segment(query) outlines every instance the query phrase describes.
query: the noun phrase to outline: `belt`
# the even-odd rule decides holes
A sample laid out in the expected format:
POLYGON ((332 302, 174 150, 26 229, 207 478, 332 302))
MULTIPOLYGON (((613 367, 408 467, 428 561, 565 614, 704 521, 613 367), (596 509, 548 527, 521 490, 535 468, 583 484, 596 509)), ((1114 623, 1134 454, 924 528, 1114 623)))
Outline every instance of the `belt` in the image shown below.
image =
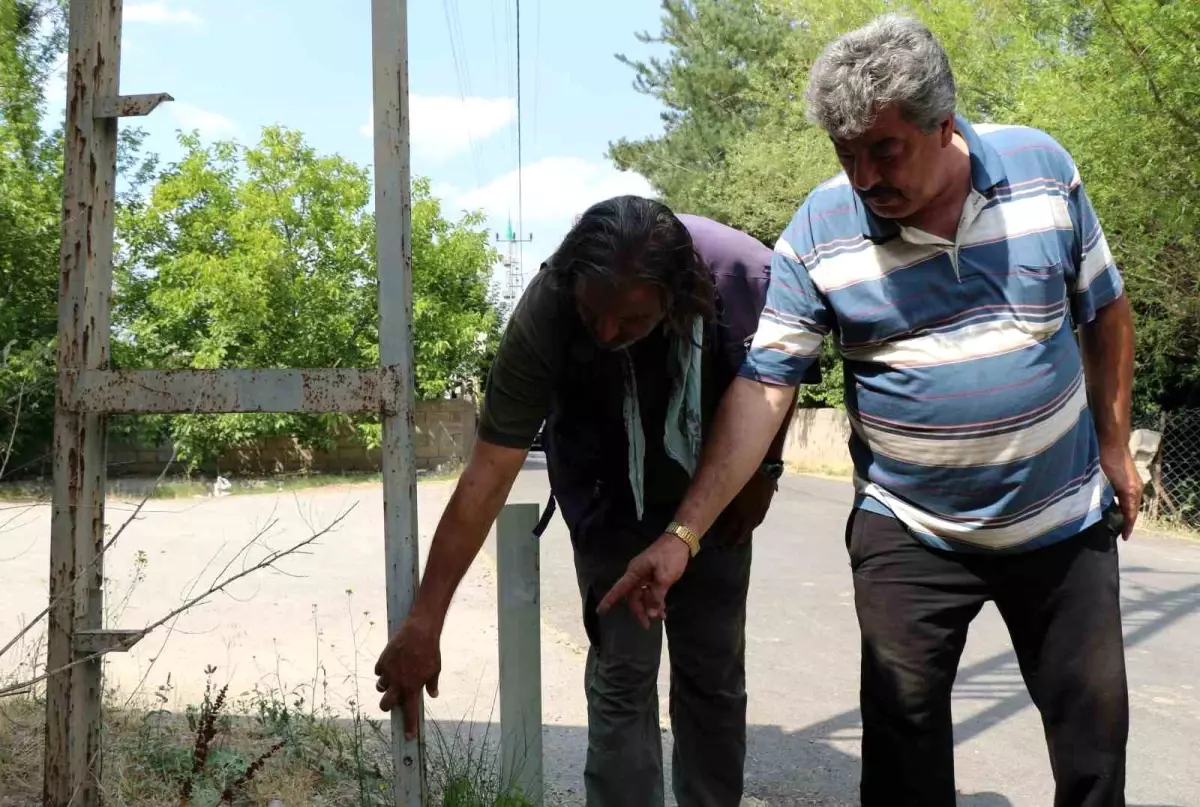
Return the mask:
POLYGON ((536 538, 540 538, 547 527, 555 512, 556 508, 556 501, 553 492, 551 492, 543 513, 532 533, 536 538))

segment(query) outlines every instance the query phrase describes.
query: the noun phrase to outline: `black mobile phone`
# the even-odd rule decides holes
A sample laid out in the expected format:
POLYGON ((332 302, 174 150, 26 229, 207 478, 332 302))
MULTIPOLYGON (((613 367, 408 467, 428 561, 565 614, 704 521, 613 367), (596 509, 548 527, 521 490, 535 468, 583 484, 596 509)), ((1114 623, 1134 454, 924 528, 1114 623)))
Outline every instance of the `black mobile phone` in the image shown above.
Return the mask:
POLYGON ((1118 504, 1114 500, 1105 511, 1102 518, 1107 527, 1113 532, 1114 536, 1122 536, 1125 524, 1125 518, 1118 504))

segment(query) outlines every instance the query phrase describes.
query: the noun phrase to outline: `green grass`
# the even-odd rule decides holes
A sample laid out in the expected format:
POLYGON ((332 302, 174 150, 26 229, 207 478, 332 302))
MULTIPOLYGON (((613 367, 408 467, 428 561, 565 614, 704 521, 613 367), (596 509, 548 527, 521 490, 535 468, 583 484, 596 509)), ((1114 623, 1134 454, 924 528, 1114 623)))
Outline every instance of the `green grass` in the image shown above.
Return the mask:
MULTIPOLYGON (((169 701, 170 687, 160 688, 157 703, 130 709, 115 703, 104 712, 104 748, 103 785, 107 803, 129 807, 263 805, 277 798, 287 807, 382 807, 391 805, 392 764, 390 734, 385 723, 365 717, 352 703, 350 716, 337 716, 296 694, 257 690, 235 698, 210 683, 202 702, 178 714, 161 708, 169 701)), ((532 803, 500 779, 497 750, 487 739, 462 735, 461 724, 451 736, 430 720, 427 763, 430 804, 445 807, 533 807, 532 803)), ((40 799, 45 703, 37 697, 0 698, 0 807, 36 805, 40 799)))
POLYGON ((506 782, 500 770, 498 750, 491 742, 487 733, 481 738, 463 734, 461 723, 452 735, 447 735, 439 724, 430 720, 427 724, 427 752, 432 790, 439 796, 442 807, 532 807, 531 802, 520 793, 513 782, 506 782))

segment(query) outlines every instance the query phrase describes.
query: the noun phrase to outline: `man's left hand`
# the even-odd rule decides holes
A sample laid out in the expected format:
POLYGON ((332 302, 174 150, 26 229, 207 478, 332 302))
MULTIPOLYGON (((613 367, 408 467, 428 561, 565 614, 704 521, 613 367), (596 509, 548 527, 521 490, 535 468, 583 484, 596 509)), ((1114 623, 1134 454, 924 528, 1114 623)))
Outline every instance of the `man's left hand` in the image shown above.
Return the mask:
POLYGON ((662 619, 665 615, 665 597, 668 590, 682 575, 690 558, 690 549, 679 537, 667 532, 631 561, 624 576, 610 589, 598 606, 598 612, 604 614, 624 598, 642 628, 649 628, 651 619, 662 619))
POLYGON ((732 547, 740 546, 749 540, 753 532, 764 520, 778 486, 778 481, 771 478, 759 468, 726 508, 708 535, 719 539, 721 545, 732 547))
POLYGON ((1143 493, 1143 484, 1139 476, 1131 453, 1127 445, 1120 445, 1109 448, 1101 447, 1100 460, 1103 472, 1113 487, 1117 501, 1124 518, 1123 539, 1128 540, 1132 533, 1141 508, 1143 493))

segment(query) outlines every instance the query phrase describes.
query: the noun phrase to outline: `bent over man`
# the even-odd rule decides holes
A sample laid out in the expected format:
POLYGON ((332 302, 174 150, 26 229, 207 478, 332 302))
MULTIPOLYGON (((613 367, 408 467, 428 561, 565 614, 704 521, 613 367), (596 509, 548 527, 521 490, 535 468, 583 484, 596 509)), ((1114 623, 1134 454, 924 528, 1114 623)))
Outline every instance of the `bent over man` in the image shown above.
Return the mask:
MULTIPOLYGON (((597 615, 596 606, 633 558, 665 530, 690 481, 718 401, 742 364, 765 300, 772 251, 748 235, 701 217, 674 214, 658 202, 630 195, 601 202, 586 211, 529 286, 511 316, 489 376, 475 448, 435 533, 413 612, 381 655, 376 668, 385 711, 399 704, 409 729, 415 730, 422 686, 435 695, 440 667, 439 636, 453 593, 486 537, 543 422, 551 489, 570 532, 589 645, 585 681, 589 720, 585 786, 590 807, 660 807, 664 802, 657 680, 663 625, 645 631, 627 611, 597 615)), ((762 521, 777 484, 785 428, 766 441, 733 500, 708 532, 705 549, 671 592, 665 628, 670 656, 674 791, 680 807, 736 807, 741 801, 745 748, 744 622, 751 559, 750 532, 762 521)))
MULTIPOLYGON (((1139 510, 1142 489, 1129 449, 1134 327, 1120 276, 1071 155, 1042 131, 1016 126, 976 126, 956 114, 955 84, 946 54, 928 30, 917 21, 888 15, 831 43, 812 67, 807 99, 813 120, 827 131, 844 172, 810 193, 776 245, 768 301, 747 361, 724 399, 696 479, 675 520, 701 533, 749 475, 783 417, 794 388, 817 360, 823 339, 833 333, 843 358, 857 497, 845 532, 861 634, 862 804, 866 807, 953 807, 955 800, 951 691, 970 624, 985 602, 994 601, 1007 626, 1030 694, 1041 714, 1055 778, 1057 807, 1123 806, 1128 712, 1118 581, 1117 536, 1129 537, 1139 510)), ((637 611, 659 612, 662 595, 689 561, 689 549, 669 533, 636 560, 603 605, 625 595, 637 611)))

